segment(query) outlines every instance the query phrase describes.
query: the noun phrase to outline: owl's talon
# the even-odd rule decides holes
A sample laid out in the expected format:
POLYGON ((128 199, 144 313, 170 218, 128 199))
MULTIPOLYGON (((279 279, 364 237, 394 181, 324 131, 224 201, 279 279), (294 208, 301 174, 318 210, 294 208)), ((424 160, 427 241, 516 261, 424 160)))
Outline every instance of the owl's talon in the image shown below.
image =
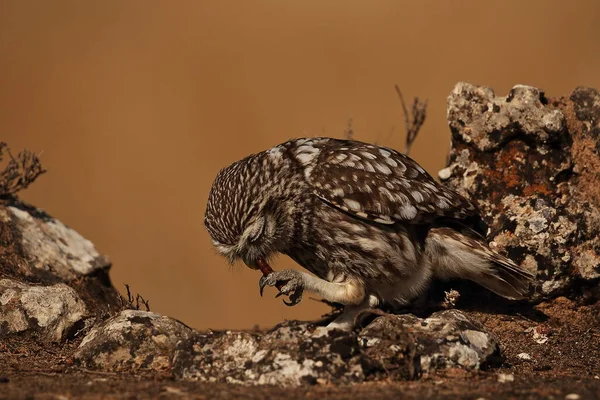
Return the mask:
POLYGON ((263 296, 264 288, 267 284, 267 276, 262 276, 259 281, 259 290, 261 298, 263 296))
POLYGON ((265 286, 272 286, 280 288, 279 292, 275 297, 279 297, 282 295, 288 295, 290 302, 284 300, 285 305, 292 306, 297 304, 301 301, 304 288, 304 282, 301 274, 294 270, 286 270, 282 271, 278 271, 261 277, 259 283, 260 294, 263 295, 265 286))
POLYGON ((283 300, 283 302, 285 305, 290 307, 295 305, 298 303, 293 302, 289 301, 291 302, 287 302, 286 300, 283 300))

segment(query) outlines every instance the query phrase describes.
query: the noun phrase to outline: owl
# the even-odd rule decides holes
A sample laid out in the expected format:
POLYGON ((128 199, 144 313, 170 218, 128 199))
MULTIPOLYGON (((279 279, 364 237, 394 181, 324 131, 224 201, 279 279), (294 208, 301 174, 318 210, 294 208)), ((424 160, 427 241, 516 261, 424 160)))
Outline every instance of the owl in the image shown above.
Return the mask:
POLYGON ((293 306, 302 300, 303 291, 310 291, 327 301, 344 305, 343 313, 328 327, 346 330, 352 329, 356 316, 366 309, 387 305, 394 307, 407 306, 427 289, 434 278, 443 279, 458 278, 470 280, 508 299, 521 299, 527 295, 532 275, 489 247, 485 239, 486 228, 473 203, 454 191, 437 183, 425 170, 409 157, 393 149, 357 141, 320 137, 293 139, 262 152, 251 155, 223 169, 217 174, 209 194, 204 222, 216 250, 232 263, 240 259, 250 268, 257 269, 277 253, 287 255, 307 271, 281 270, 264 275, 259 282, 261 296, 265 286, 274 286, 290 300, 285 303, 293 306))

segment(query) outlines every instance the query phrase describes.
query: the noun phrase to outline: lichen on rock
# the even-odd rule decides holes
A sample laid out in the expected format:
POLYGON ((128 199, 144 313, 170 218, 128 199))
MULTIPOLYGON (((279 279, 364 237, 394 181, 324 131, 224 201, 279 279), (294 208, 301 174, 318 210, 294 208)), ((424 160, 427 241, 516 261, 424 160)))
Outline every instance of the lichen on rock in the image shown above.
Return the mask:
POLYGON ((100 255, 95 248, 92 242, 84 238, 77 232, 56 219, 38 210, 12 205, 4 208, 4 221, 10 218, 20 233, 20 246, 23 250, 28 261, 23 267, 23 274, 31 276, 41 271, 49 273, 63 280, 68 280, 91 274, 99 270, 108 268, 111 264, 107 257, 100 255))
POLYGON ((141 369, 171 372, 175 377, 188 380, 255 385, 301 386, 305 384, 348 383, 387 379, 414 379, 426 373, 440 369, 457 367, 475 371, 498 360, 499 348, 495 338, 463 313, 455 310, 441 311, 423 320, 409 314, 379 316, 364 328, 356 332, 328 331, 324 336, 314 324, 295 321, 283 322, 267 332, 227 331, 193 331, 174 319, 147 312, 127 310, 92 329, 82 341, 75 356, 75 362, 83 367, 109 371, 135 371, 141 369))
POLYGON ((135 310, 125 310, 117 315, 92 328, 82 341, 74 357, 75 362, 84 367, 110 371, 134 371, 140 369, 147 369, 159 371, 165 371, 169 369, 171 360, 175 346, 179 341, 187 339, 192 333, 191 329, 182 323, 174 319, 150 312, 135 310))
POLYGON ((84 303, 75 290, 63 283, 47 286, 28 284, 9 279, 0 279, 0 336, 28 331, 40 333, 47 340, 58 342, 64 340, 71 330, 77 326, 89 313, 84 303))
POLYGON ((15 199, 0 202, 0 256, 2 260, 0 271, 0 296, 5 300, 0 306, 0 325, 0 334, 33 333, 46 340, 63 341, 69 337, 72 328, 83 324, 87 318, 106 317, 122 308, 119 294, 111 284, 108 273, 111 263, 106 257, 98 253, 93 244, 77 232, 41 210, 15 199), (18 300, 7 300, 11 293, 19 293, 18 300))
POLYGON ((357 332, 330 331, 326 336, 318 334, 313 324, 286 321, 264 334, 243 332, 216 332, 198 333, 179 343, 173 360, 172 372, 180 378, 205 381, 260 385, 298 386, 304 384, 347 383, 386 379, 413 379, 425 373, 445 368, 458 367, 470 370, 478 370, 482 365, 491 364, 499 359, 499 347, 495 338, 463 313, 455 310, 437 312, 425 320, 411 315, 388 315, 378 317, 365 327, 357 332))
POLYGON ((489 235, 491 245, 537 275, 537 282, 531 297, 534 302, 576 290, 576 282, 588 282, 600 278, 600 188, 600 96, 595 89, 577 88, 569 98, 548 99, 542 91, 536 88, 520 85, 514 87, 506 97, 496 96, 492 89, 459 82, 448 98, 448 122, 452 132, 452 143, 448 166, 438 173, 441 180, 477 203, 490 230, 489 235))

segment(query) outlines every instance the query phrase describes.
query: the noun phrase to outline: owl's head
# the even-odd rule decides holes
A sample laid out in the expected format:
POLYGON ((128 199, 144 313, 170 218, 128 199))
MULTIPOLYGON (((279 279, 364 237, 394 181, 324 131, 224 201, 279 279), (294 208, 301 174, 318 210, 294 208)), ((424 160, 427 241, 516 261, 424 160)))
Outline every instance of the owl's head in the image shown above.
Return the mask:
POLYGON ((204 221, 207 230, 218 253, 227 258, 231 264, 240 259, 251 268, 256 269, 259 258, 265 260, 280 250, 286 241, 286 228, 289 233, 289 219, 279 200, 278 191, 274 186, 278 183, 273 178, 275 165, 259 155, 254 155, 233 164, 219 172, 210 191, 204 221))

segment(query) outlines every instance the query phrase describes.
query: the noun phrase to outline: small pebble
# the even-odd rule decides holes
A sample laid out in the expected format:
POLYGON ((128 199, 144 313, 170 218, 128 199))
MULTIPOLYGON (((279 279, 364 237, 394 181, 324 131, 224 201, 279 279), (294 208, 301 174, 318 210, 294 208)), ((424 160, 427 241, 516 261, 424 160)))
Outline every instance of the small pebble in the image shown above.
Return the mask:
POLYGON ((445 181, 449 179, 452 175, 452 171, 450 167, 448 167, 443 169, 438 172, 438 176, 441 181, 445 181))
POLYGON ((520 353, 516 356, 519 358, 523 360, 530 360, 533 358, 527 353, 520 353))
POLYGON ((514 375, 512 374, 505 374, 501 373, 499 374, 498 375, 498 382, 501 383, 513 382, 514 380, 514 375))
POLYGON ((168 393, 178 395, 183 395, 186 393, 177 387, 166 386, 162 388, 164 389, 163 390, 168 393))
POLYGON ((565 396, 565 400, 578 400, 582 397, 581 396, 575 393, 570 393, 565 396))

